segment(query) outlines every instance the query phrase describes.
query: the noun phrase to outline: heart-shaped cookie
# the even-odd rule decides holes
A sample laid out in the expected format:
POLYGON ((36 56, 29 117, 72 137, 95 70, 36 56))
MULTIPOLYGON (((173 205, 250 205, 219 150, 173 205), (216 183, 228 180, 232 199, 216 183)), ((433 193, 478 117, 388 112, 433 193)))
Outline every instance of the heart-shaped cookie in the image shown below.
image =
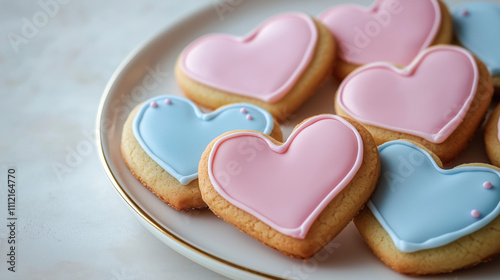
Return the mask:
POLYGON ((205 152, 200 169, 200 186, 204 200, 215 213, 262 242, 286 254, 302 258, 307 258, 323 246, 341 230, 363 205, 363 201, 377 178, 378 158, 369 145, 373 144, 367 131, 359 132, 357 128, 342 118, 332 115, 321 115, 307 120, 296 128, 285 144, 278 143, 266 136, 253 132, 240 132, 230 133, 215 139, 205 152), (258 223, 278 233, 276 240, 261 239, 264 233, 257 233, 255 224, 249 224, 237 215, 229 216, 227 211, 243 211, 258 223), (357 188, 361 195, 355 198, 348 195, 350 202, 336 208, 331 206, 344 199, 352 190, 357 188), (305 243, 311 241, 308 248, 299 244, 294 248, 293 244, 285 245, 277 241, 280 237, 305 243), (333 219, 338 222, 328 225, 331 222, 316 223, 321 214, 323 220, 333 219), (361 177, 366 176, 363 182, 356 186, 350 184, 361 177), (226 201, 223 207, 215 196, 226 201), (367 161, 372 165, 361 168, 367 161), (371 174, 367 176, 366 169, 370 170, 371 174), (340 217, 333 218, 334 214, 340 217))
POLYGON ((350 75, 339 87, 337 101, 343 110, 360 122, 396 131, 419 136, 431 142, 441 143, 454 131, 461 122, 471 104, 475 94, 479 77, 477 66, 473 57, 462 49, 450 47, 438 47, 422 52, 414 62, 404 69, 400 69, 390 64, 384 63, 371 64, 350 75))
POLYGON ((476 164, 445 170, 441 168, 441 163, 425 150, 409 142, 399 140, 386 143, 379 147, 381 162, 381 177, 374 193, 367 205, 370 210, 364 210, 360 217, 355 219, 356 225, 370 246, 379 257, 390 266, 401 272, 421 274, 445 272, 473 265, 489 258, 500 251, 500 244, 498 226, 500 226, 500 172, 491 166, 476 164), (381 227, 391 240, 387 241, 379 229, 381 227), (491 228, 497 228, 496 232, 491 228))
MULTIPOLYGON (((500 77, 500 5, 492 3, 480 2, 476 3, 468 3, 457 6, 453 10, 453 17, 455 33, 458 39, 463 46, 468 49, 484 62, 493 76, 500 77)), ((500 79, 495 85, 500 86, 500 79)))
POLYGON ((161 191, 154 190, 175 186, 175 190, 163 191, 159 196, 177 209, 194 208, 190 203, 180 203, 178 199, 173 199, 174 195, 169 193, 180 193, 187 192, 186 196, 192 199, 196 196, 201 201, 200 191, 194 191, 192 187, 197 187, 198 165, 202 154, 207 145, 215 138, 225 132, 242 129, 258 131, 267 134, 273 133, 276 137, 281 138, 279 128, 270 114, 259 107, 249 104, 235 104, 223 107, 211 113, 204 113, 193 103, 186 98, 165 95, 153 98, 149 100, 132 112, 124 128, 124 136, 122 140, 122 153, 128 165, 132 171, 140 180, 157 194, 161 191), (161 171, 168 174, 167 179, 158 179, 156 175, 161 171), (143 155, 130 155, 139 150, 143 155), (150 167, 139 162, 151 162, 150 167), (152 175, 153 170, 160 170, 152 175))
POLYGON ((487 107, 491 99, 492 91, 491 78, 482 79, 485 71, 480 71, 479 64, 471 54, 462 48, 449 46, 440 46, 430 48, 419 54, 412 64, 402 69, 388 63, 373 63, 359 69, 347 77, 339 87, 336 100, 337 113, 349 116, 370 127, 379 128, 372 131, 377 143, 408 137, 419 138, 421 143, 427 146, 441 157, 446 162, 455 157, 465 146, 486 113, 487 107), (461 136, 466 138, 462 146, 454 152, 441 152, 431 147, 445 143, 464 123, 470 113, 476 117, 469 130, 461 136))
POLYGON ((177 80, 187 96, 196 102, 211 108, 234 102, 244 102, 256 104, 266 109, 276 116, 283 116, 287 114, 298 100, 305 100, 314 90, 328 73, 334 58, 335 47, 332 39, 327 29, 308 15, 297 13, 288 13, 273 17, 263 23, 249 34, 243 37, 237 37, 220 34, 214 34, 206 35, 196 40, 186 47, 179 58, 176 70, 177 80))
POLYGON ((318 36, 314 22, 310 17, 300 14, 286 14, 269 20, 245 37, 235 37, 219 34, 207 35, 197 40, 188 46, 181 57, 181 65, 184 72, 192 78, 206 85, 226 91, 270 102, 278 100, 290 89, 312 59, 317 42, 318 36))
POLYGON ((311 119, 293 132, 285 144, 277 146, 267 138, 258 134, 243 132, 226 136, 215 143, 208 164, 210 179, 215 189, 223 197, 234 205, 258 218, 282 233, 297 238, 304 238, 312 223, 330 201, 350 182, 361 166, 363 153, 363 142, 357 130, 344 120, 332 117, 328 118, 322 117, 318 119, 311 119), (227 169, 228 162, 234 164, 234 168, 227 169), (308 186, 306 192, 304 186, 308 186))
POLYGON ((373 214, 390 235, 398 249, 403 252, 413 252, 442 246, 452 242, 481 228, 488 224, 500 214, 500 172, 486 167, 472 166, 456 168, 449 170, 441 169, 429 154, 420 148, 410 143, 402 141, 393 141, 384 144, 379 147, 381 162, 382 177, 368 205, 373 214))
POLYGON ((330 30, 339 43, 340 47, 339 56, 342 61, 349 65, 345 71, 344 77, 357 66, 380 61, 390 62, 400 65, 407 65, 423 50, 432 45, 442 43, 449 43, 452 37, 451 26, 451 18, 445 6, 437 0, 422 0, 418 1, 406 0, 377 0, 373 6, 366 8, 355 5, 342 5, 331 8, 320 15, 320 19, 330 30))

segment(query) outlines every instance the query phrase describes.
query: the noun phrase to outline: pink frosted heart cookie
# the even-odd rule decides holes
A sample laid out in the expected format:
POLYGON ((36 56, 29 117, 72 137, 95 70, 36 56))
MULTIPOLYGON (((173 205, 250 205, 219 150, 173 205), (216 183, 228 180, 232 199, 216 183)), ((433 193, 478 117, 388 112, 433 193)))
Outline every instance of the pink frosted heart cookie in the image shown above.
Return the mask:
POLYGON ((226 133, 212 141, 203 154, 199 167, 199 183, 203 199, 214 213, 250 236, 288 256, 303 259, 311 257, 337 235, 363 206, 373 191, 379 176, 380 165, 376 146, 370 134, 361 125, 334 115, 320 115, 308 119, 299 124, 285 143, 278 142, 271 137, 258 132, 240 131, 226 133))
POLYGON ((186 96, 205 107, 216 108, 226 104, 243 102, 257 105, 267 110, 275 117, 282 119, 295 110, 308 98, 312 95, 331 70, 335 57, 335 44, 327 28, 308 15, 299 13, 287 13, 270 18, 244 37, 237 37, 220 34, 205 35, 188 45, 181 54, 176 65, 176 78, 186 96))
POLYGON ((452 160, 465 148, 485 116, 493 94, 492 80, 485 65, 466 50, 458 47, 446 46, 436 46, 421 52, 411 64, 403 68, 387 63, 373 63, 360 68, 348 76, 339 87, 336 98, 336 110, 339 115, 351 117, 363 124, 373 135, 378 144, 397 139, 407 139, 421 144, 436 154, 446 163, 452 160))
POLYGON ((445 4, 438 0, 421 0, 417 1, 407 0, 378 0, 369 8, 365 8, 355 5, 343 5, 332 8, 322 13, 319 18, 329 29, 339 43, 340 49, 338 53, 339 57, 339 62, 335 69, 336 76, 342 79, 359 66, 373 62, 384 61, 406 66, 417 56, 419 52, 432 45, 451 43, 453 34, 452 27, 452 18, 445 4))

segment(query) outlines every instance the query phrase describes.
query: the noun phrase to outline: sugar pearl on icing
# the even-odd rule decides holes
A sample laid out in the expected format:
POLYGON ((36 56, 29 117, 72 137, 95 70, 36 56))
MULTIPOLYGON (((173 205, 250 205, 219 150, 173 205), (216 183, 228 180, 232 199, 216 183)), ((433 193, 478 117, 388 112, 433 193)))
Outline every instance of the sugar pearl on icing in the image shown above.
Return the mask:
POLYGON ((492 186, 491 182, 487 181, 483 183, 483 187, 486 189, 491 189, 492 187, 492 186))
POLYGON ((159 107, 158 106, 158 104, 154 101, 153 100, 150 104, 150 107, 155 108, 159 107))
POLYGON ((241 108, 240 111, 241 113, 246 114, 248 112, 246 108, 241 108))
POLYGON ((168 105, 172 104, 172 100, 168 98, 165 99, 165 104, 169 104, 168 105))
POLYGON ((253 116, 249 114, 246 116, 247 121, 248 120, 253 120, 253 116))
POLYGON ((468 16, 470 12, 468 11, 470 10, 465 9, 462 11, 462 15, 464 16, 468 16))
POLYGON ((481 213, 477 210, 475 209, 471 211, 471 216, 475 218, 479 218, 480 214, 481 213))

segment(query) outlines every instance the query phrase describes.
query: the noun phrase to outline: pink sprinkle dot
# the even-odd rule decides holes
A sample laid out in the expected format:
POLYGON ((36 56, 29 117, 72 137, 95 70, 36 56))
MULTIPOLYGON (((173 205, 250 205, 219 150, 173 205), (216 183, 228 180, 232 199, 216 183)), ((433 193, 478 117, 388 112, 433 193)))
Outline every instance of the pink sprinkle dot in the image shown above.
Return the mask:
POLYGON ((240 111, 241 113, 246 114, 248 112, 246 108, 241 108, 240 111))
POLYGON ((150 104, 150 107, 155 108, 159 107, 158 106, 158 104, 154 101, 153 100, 150 104))
POLYGON ((462 11, 462 15, 464 16, 468 16, 470 12, 468 11, 470 10, 465 9, 462 11))
POLYGON ((253 116, 249 114, 246 116, 247 121, 248 120, 253 120, 253 116))
POLYGON ((493 186, 492 186, 491 182, 487 181, 483 183, 483 187, 486 189, 492 189, 493 186))
POLYGON ((168 98, 166 99, 165 99, 164 103, 165 101, 165 104, 171 105, 172 104, 172 100, 168 98))
POLYGON ((471 216, 474 218, 479 218, 480 216, 480 212, 477 210, 475 209, 471 211, 471 216))

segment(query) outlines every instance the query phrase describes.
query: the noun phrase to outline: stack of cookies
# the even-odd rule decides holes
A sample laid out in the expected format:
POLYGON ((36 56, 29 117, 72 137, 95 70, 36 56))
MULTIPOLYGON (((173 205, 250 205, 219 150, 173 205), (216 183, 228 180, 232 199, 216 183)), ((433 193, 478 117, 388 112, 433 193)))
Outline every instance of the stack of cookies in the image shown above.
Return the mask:
POLYGON ((223 220, 268 246, 290 257, 307 260, 335 238, 352 220, 370 248, 387 266, 401 273, 416 275, 445 273, 472 266, 488 260, 500 252, 500 168, 500 105, 491 113, 485 131, 485 146, 493 165, 477 163, 446 169, 442 167, 459 156, 480 128, 490 110, 495 87, 500 85, 500 6, 488 3, 466 3, 451 10, 440 0, 378 0, 370 8, 348 5, 335 6, 314 17, 298 12, 277 15, 267 20, 243 37, 218 34, 205 35, 190 44, 180 53, 175 70, 177 81, 186 98, 173 95, 157 96, 140 104, 130 113, 123 130, 121 149, 124 161, 138 180, 166 203, 178 210, 207 208, 223 220), (341 85, 330 93, 335 96, 335 115, 321 112, 297 125, 289 137, 284 141, 280 125, 310 97, 330 74, 338 79, 341 85))

